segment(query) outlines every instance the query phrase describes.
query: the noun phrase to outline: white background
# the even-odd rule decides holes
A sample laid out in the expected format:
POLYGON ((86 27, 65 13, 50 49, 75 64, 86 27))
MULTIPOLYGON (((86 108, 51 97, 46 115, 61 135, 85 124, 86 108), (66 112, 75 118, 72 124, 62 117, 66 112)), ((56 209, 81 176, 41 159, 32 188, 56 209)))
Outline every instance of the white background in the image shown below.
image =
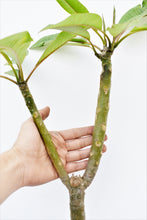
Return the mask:
MULTIPOLYGON (((111 102, 108 123, 107 133, 109 138, 107 142, 108 151, 102 158, 100 165, 99 170, 93 183, 86 192, 86 209, 87 219, 104 220, 146 220, 146 87, 146 33, 141 32, 125 40, 115 52, 113 56, 113 68, 111 102)), ((49 58, 45 63, 40 66, 31 79, 29 85, 39 108, 49 105, 51 109, 51 113, 49 119, 47 119, 46 124, 49 130, 57 130, 89 125, 93 124, 95 112, 101 66, 90 50, 86 48, 67 47, 61 49, 49 58)), ((33 187, 26 187, 17 191, 4 202, 0 209, 1 220, 40 220, 69 219, 68 193, 59 180, 52 182, 41 186, 33 187)), ((62 10, 55 0, 1 0, 0 5, 0 28, 2 37, 18 32, 26 30, 30 31, 32 37, 36 40, 38 35, 38 31, 48 24, 57 22, 69 15, 62 10)), ((17 87, 4 80, 0 80, 0 147, 1 152, 5 151, 11 148, 16 138, 22 123, 29 115, 28 111, 17 87)), ((117 21, 125 11, 142 2, 138 0, 120 0, 116 1, 108 0, 82 0, 91 12, 103 13, 107 24, 111 26, 113 6, 115 2, 117 12, 117 21)), ((30 71, 41 53, 31 52, 24 63, 24 70, 26 74, 30 71)), ((1 74, 4 68, 1 68, 0 72, 1 74)))

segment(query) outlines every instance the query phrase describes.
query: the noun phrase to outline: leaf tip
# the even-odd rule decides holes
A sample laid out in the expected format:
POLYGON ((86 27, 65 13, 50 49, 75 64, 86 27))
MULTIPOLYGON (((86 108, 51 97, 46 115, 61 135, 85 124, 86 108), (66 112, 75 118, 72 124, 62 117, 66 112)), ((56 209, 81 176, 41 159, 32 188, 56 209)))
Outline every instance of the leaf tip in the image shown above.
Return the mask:
POLYGON ((117 23, 116 22, 116 9, 114 4, 113 9, 113 24, 117 23))

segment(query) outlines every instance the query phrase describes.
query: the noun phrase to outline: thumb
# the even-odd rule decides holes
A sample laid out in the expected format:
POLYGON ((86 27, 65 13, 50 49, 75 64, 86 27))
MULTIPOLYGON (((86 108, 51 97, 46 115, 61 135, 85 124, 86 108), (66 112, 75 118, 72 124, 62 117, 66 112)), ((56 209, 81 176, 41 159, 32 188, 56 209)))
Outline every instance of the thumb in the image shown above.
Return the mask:
POLYGON ((50 108, 48 106, 40 110, 39 111, 39 112, 43 120, 44 120, 48 117, 50 112, 50 108))

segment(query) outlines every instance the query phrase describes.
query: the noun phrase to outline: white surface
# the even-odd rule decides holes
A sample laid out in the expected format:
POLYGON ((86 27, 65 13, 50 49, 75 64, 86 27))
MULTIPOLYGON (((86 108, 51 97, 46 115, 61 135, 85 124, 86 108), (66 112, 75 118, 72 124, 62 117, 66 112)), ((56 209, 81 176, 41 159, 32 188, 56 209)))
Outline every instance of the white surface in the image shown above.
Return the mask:
MULTIPOLYGON (((103 157, 95 180, 86 193, 86 209, 87 219, 104 220, 146 220, 146 107, 146 33, 139 33, 127 39, 113 55, 113 72, 112 83, 111 106, 109 116, 107 133, 109 138, 107 142, 108 151, 103 157)), ((66 47, 61 49, 49 58, 45 63, 41 65, 32 78, 29 85, 39 108, 49 105, 51 109, 51 113, 49 119, 45 122, 50 130, 58 129, 57 130, 93 124, 94 120, 98 89, 99 77, 101 70, 100 62, 98 63, 92 52, 85 48, 81 49, 73 47, 71 48, 66 47)), ((27 187, 20 190, 11 195, 0 208, 2 220, 40 220, 69 219, 68 193, 63 185, 58 181, 37 187, 31 188, 27 187)), ((1 36, 2 37, 24 30, 29 30, 32 36, 36 39, 36 34, 41 28, 50 23, 55 23, 68 16, 58 5, 55 0, 36 0, 18 0, 1 0, 1 18, 0 22, 1 36)), ((1 80, 0 97, 0 133, 1 137, 0 142, 1 152, 11 148, 17 136, 21 124, 29 115, 22 98, 17 88, 9 83, 1 80)), ((122 0, 114 1, 84 0, 82 1, 92 12, 103 13, 106 19, 107 23, 111 24, 113 4, 116 3, 118 18, 129 8, 141 2, 142 1, 122 0)), ((26 73, 31 69, 37 58, 41 54, 31 52, 30 56, 25 60, 24 67, 26 73)))

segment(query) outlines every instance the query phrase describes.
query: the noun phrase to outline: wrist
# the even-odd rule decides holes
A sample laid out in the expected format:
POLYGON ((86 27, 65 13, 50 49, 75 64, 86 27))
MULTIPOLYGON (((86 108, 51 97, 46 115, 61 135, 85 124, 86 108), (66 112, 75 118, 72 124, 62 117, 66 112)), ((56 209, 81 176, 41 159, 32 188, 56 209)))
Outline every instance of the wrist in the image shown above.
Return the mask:
POLYGON ((14 145, 12 149, 10 150, 12 155, 14 155, 11 157, 15 158, 17 164, 16 164, 18 172, 19 185, 17 186, 20 188, 26 186, 28 186, 29 185, 28 180, 29 169, 28 168, 29 161, 25 153, 25 152, 22 151, 18 145, 14 145))
POLYGON ((15 191, 23 186, 23 167, 20 160, 15 152, 16 151, 12 149, 8 151, 1 154, 0 157, 0 204, 10 195, 15 191))
POLYGON ((11 171, 13 176, 13 178, 15 185, 15 190, 16 190, 24 186, 24 166, 22 161, 14 147, 10 149, 7 153, 7 160, 11 171))

